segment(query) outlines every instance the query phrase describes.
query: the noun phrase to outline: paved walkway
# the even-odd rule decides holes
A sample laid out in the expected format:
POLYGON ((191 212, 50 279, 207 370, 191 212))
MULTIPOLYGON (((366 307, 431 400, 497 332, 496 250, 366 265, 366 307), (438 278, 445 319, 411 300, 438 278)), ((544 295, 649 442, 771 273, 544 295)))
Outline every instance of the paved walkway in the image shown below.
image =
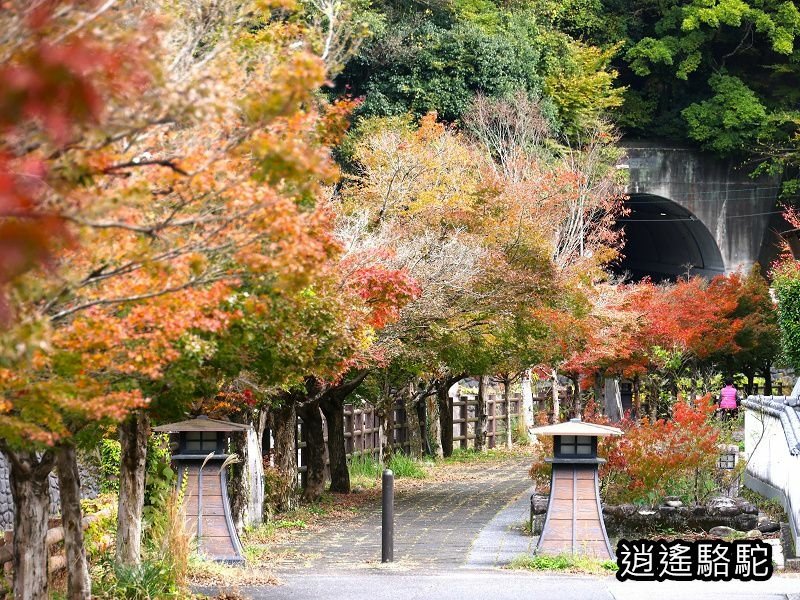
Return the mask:
POLYGON ((538 536, 531 536, 525 533, 524 526, 530 519, 530 497, 535 489, 531 487, 500 511, 480 532, 471 549, 464 566, 470 568, 480 568, 501 567, 507 565, 516 557, 522 554, 532 554, 538 542, 538 536))
POLYGON ((800 600, 800 579, 775 577, 765 582, 672 582, 618 582, 615 577, 602 577, 545 575, 516 571, 463 570, 434 573, 398 573, 378 569, 374 572, 316 573, 311 577, 305 574, 293 573, 282 576, 283 585, 241 590, 246 597, 258 600, 329 600, 333 598, 345 598, 352 600, 547 600, 559 599, 580 600, 673 600, 679 599, 706 600, 800 600))
MULTIPOLYGON (((398 492, 395 501, 395 568, 408 569, 423 567, 427 570, 469 566, 484 567, 496 565, 509 556, 513 557, 525 551, 533 538, 522 535, 523 520, 527 519, 531 484, 528 474, 529 458, 513 458, 506 461, 479 463, 461 466, 456 477, 440 481, 423 481, 415 488, 398 492)), ((358 516, 343 523, 326 525, 323 529, 302 532, 275 549, 299 553, 304 559, 293 557, 280 564, 281 570, 303 568, 357 568, 380 563, 380 507, 378 503, 358 516)))

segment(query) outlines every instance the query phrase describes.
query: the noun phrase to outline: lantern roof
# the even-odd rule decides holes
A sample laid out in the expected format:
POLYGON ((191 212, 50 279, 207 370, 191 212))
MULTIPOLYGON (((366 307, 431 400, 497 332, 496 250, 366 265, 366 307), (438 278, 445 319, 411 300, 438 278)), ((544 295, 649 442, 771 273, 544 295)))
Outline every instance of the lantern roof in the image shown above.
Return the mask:
POLYGON ((165 433, 196 432, 228 432, 247 431, 251 426, 224 420, 214 419, 202 415, 195 418, 174 423, 161 425, 153 428, 154 431, 165 433))
POLYGON ((583 422, 579 419, 572 419, 568 421, 556 424, 537 427, 530 430, 530 432, 536 435, 554 436, 560 435, 599 436, 622 435, 623 431, 616 427, 601 425, 593 423, 583 422))

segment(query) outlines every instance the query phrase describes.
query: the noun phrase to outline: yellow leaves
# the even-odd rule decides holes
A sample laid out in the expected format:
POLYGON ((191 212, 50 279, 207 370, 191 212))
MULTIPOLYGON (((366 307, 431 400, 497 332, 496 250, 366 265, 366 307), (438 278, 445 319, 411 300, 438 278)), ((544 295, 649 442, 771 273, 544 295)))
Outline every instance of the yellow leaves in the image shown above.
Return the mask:
POLYGON ((266 124, 278 117, 291 115, 297 112, 303 105, 311 100, 313 91, 319 88, 325 81, 325 69, 321 59, 307 52, 297 52, 267 72, 268 67, 263 65, 255 68, 265 71, 257 79, 260 85, 256 85, 244 99, 242 103, 244 114, 249 122, 255 124, 266 124))
POLYGON ((574 133, 583 129, 607 109, 622 106, 624 87, 614 87, 618 72, 607 67, 622 43, 605 50, 576 41, 570 41, 567 55, 561 62, 562 66, 559 72, 548 77, 545 82, 545 93, 554 100, 558 108, 560 116, 568 132, 574 133))
POLYGON ((356 144, 355 157, 361 168, 361 179, 343 189, 346 211, 369 211, 372 220, 389 222, 395 219, 421 229, 464 226, 489 189, 484 183, 484 171, 485 159, 456 132, 437 122, 435 114, 429 114, 422 119, 418 129, 411 131, 407 125, 389 119, 377 120, 363 128, 370 133, 356 144))
POLYGON ((296 8, 297 4, 296 0, 253 0, 251 4, 253 9, 257 11, 269 12, 273 10, 279 10, 292 11, 296 8))
POLYGON ((205 255, 198 253, 192 253, 187 256, 187 265, 193 276, 199 276, 205 271, 208 264, 208 259, 205 255))

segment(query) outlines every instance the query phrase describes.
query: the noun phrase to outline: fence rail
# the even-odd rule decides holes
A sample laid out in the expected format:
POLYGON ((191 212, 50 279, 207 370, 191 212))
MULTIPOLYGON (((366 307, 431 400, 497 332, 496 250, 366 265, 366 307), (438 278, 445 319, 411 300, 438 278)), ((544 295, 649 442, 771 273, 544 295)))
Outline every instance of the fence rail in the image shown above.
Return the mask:
MULTIPOLYGON (((793 386, 784 386, 783 381, 779 381, 772 384, 771 389, 771 395, 782 396, 791 392, 793 386)), ((752 395, 765 395, 765 387, 763 384, 753 385, 752 395)))
MULTIPOLYGON (((355 456, 369 454, 378 456, 381 446, 381 435, 380 418, 377 408, 367 403, 358 407, 348 403, 344 408, 344 432, 346 455, 355 456)), ((453 437, 454 447, 465 449, 474 447, 475 433, 475 424, 477 420, 477 397, 473 395, 463 395, 450 401, 453 419, 453 437)), ((486 426, 486 446, 492 448, 505 445, 505 435, 509 425, 505 413, 505 401, 501 393, 489 393, 486 397, 486 411, 488 416, 486 426)), ((392 414, 387 420, 392 434, 386 443, 396 450, 409 451, 408 421, 405 408, 398 404, 393 407, 392 414)), ((308 463, 305 437, 302 419, 298 418, 298 471, 302 474, 306 472, 308 463)), ((511 408, 511 427, 519 416, 522 405, 521 393, 513 393, 510 398, 511 408)), ((323 433, 326 443, 328 436, 327 424, 323 416, 323 433)), ((328 466, 327 447, 325 453, 326 466, 328 466)), ((538 404, 535 397, 534 404, 538 404)))
MULTIPOLYGON (((5 536, 0 538, 0 566, 6 573, 10 572, 11 564, 13 561, 13 532, 6 531, 5 536)), ((50 518, 50 525, 46 537, 45 542, 48 548, 64 541, 64 529, 58 518, 50 518)), ((53 573, 62 570, 67 566, 66 557, 64 554, 57 554, 51 553, 48 559, 48 573, 53 573)), ((112 513, 114 507, 107 507, 95 513, 82 518, 82 528, 85 530, 95 521, 112 513)))

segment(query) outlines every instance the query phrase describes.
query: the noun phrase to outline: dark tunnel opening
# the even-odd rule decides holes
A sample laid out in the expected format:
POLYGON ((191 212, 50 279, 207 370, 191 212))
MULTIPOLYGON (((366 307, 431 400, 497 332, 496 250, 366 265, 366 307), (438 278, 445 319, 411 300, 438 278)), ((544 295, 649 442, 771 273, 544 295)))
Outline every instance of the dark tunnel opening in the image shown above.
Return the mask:
POLYGON ((673 281, 688 274, 711 278, 725 272, 723 260, 718 245, 708 228, 689 211, 669 199, 649 194, 633 194, 626 202, 626 207, 630 209, 630 214, 619 219, 625 233, 625 244, 622 250, 623 257, 614 268, 615 273, 635 282, 648 277, 654 281, 673 281))

